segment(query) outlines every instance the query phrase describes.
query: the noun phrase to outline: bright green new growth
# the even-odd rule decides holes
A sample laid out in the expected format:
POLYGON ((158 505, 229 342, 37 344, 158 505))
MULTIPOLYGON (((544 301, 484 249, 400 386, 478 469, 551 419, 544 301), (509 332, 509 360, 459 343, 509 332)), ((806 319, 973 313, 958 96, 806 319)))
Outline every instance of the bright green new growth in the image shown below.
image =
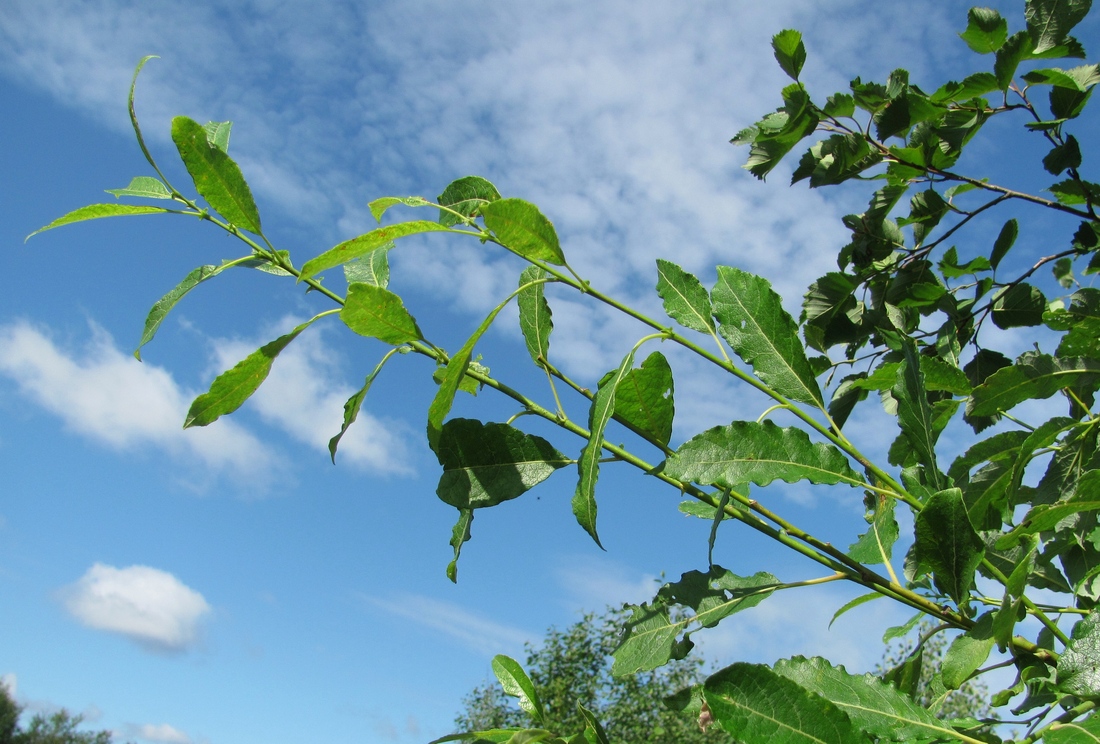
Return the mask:
MULTIPOLYGON (((707 571, 690 570, 629 613, 613 669, 624 674, 654 668, 691 652, 691 635, 780 592, 836 580, 858 584, 863 593, 837 610, 833 621, 874 598, 888 598, 916 610, 913 621, 887 632, 887 639, 907 634, 923 617, 955 635, 933 687, 944 694, 921 706, 915 692, 924 659, 920 647, 882 678, 852 675, 822 659, 792 659, 769 666, 738 663, 717 672, 689 695, 700 721, 745 742, 956 741, 1086 742, 1100 740, 1100 613, 1100 416, 1093 411, 1100 384, 1100 290, 1087 285, 1100 270, 1100 184, 1082 177, 1090 137, 1071 134, 1100 79, 1100 65, 1051 66, 1051 60, 1086 57, 1071 31, 1090 11, 1089 0, 1026 0, 1022 31, 988 8, 971 9, 960 42, 984 57, 985 71, 969 71, 935 88, 917 86, 901 68, 880 83, 853 79, 848 90, 817 100, 800 80, 808 55, 800 33, 786 29, 773 38, 774 59, 793 81, 780 92, 781 106, 733 138, 749 148, 746 169, 762 180, 796 147, 804 146, 791 179, 812 187, 864 182, 873 190, 864 212, 843 218, 851 239, 837 251, 837 268, 811 283, 796 322, 765 278, 720 265, 712 289, 671 261, 656 262, 656 290, 668 318, 652 317, 604 293, 570 267, 552 222, 533 203, 502 195, 485 179, 471 175, 451 182, 434 202, 418 197, 382 197, 369 205, 377 220, 393 209, 434 207, 439 219, 395 222, 342 242, 297 266, 265 236, 250 189, 228 151, 230 123, 173 119, 172 138, 194 186, 194 198, 176 189, 156 165, 140 132, 130 90, 129 110, 139 145, 156 176, 137 176, 114 197, 171 201, 174 208, 125 203, 95 204, 71 212, 37 231, 110 216, 181 213, 213 223, 248 247, 239 259, 197 268, 152 307, 138 349, 150 342, 167 314, 194 288, 233 267, 291 277, 336 304, 222 372, 190 408, 185 426, 206 425, 242 406, 266 378, 280 352, 313 322, 334 314, 355 333, 384 344, 384 356, 345 406, 344 423, 329 443, 332 457, 384 365, 410 352, 432 359, 437 390, 427 407, 427 437, 443 468, 437 495, 458 512, 447 575, 452 581, 476 511, 516 498, 567 465, 578 466, 572 510, 580 526, 597 542, 597 482, 603 465, 629 465, 690 500, 682 511, 710 521, 707 571), (518 285, 453 353, 418 324, 390 283, 388 252, 427 232, 467 236, 488 250, 505 250, 519 262, 518 285), (579 381, 552 365, 550 286, 628 316, 647 328, 614 370, 579 381), (653 351, 635 368, 641 346, 659 339, 769 398, 758 419, 713 427, 672 448, 675 370, 663 353, 653 351), (1022 117, 1026 134, 1050 146, 1036 169, 1050 185, 1035 195, 957 170, 964 151, 990 120, 1022 117), (779 511, 767 492, 749 499, 747 483, 764 488, 775 481, 862 488, 868 526, 852 525, 852 545, 845 552, 779 511), (825 569, 821 577, 789 583, 766 572, 742 578, 713 563, 713 555, 737 549, 723 539, 734 522, 758 532, 825 569), (520 331, 549 404, 497 378, 473 356, 478 343, 513 297, 518 303, 520 331), (1010 707, 995 730, 991 720, 934 718, 946 692, 999 666, 1015 666, 1016 681, 990 698, 991 708, 1010 707), (456 394, 488 388, 516 404, 507 423, 448 417, 456 394), (884 463, 870 456, 882 434, 842 428, 872 391, 898 425, 884 463), (1038 211, 1063 222, 1068 241, 1017 246, 1021 220, 1038 211), (536 416, 558 428, 577 459, 519 427, 523 416, 536 416), (913 515, 912 543, 900 576, 893 566, 900 504, 913 515), (940 436, 959 413, 976 437, 961 454, 946 451, 940 436), (1035 348, 1013 359, 998 349, 990 325, 1022 334, 1035 348), (982 235, 983 215, 1021 204, 1031 209, 996 219, 1001 229, 982 235), (343 266, 347 294, 325 283, 322 272, 343 266), (624 428, 636 435, 629 447, 618 443, 624 428), (996 647, 1005 661, 988 660, 996 647)), ((443 738, 502 742, 605 742, 602 725, 582 706, 577 730, 500 729, 443 738)), ((515 661, 497 656, 496 676, 538 724, 542 719, 538 691, 515 661)))

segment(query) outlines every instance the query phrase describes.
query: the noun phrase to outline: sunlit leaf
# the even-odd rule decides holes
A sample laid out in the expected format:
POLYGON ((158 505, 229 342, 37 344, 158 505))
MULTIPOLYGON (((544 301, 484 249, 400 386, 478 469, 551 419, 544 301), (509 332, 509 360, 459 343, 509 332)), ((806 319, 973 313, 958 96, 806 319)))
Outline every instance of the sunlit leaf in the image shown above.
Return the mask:
POLYGON ((536 691, 530 679, 519 663, 505 655, 498 655, 493 658, 491 663, 493 671, 506 694, 518 698, 520 708, 530 715, 536 723, 544 723, 545 713, 536 691))
POLYGON ((545 285, 546 271, 536 266, 529 266, 520 274, 519 284, 521 288, 517 298, 520 326, 529 355, 535 363, 546 362, 548 358, 549 340, 553 328, 552 313, 545 296, 545 285))
POLYGON ((980 54, 995 53, 1004 43, 1007 38, 1007 21, 997 11, 990 8, 974 7, 969 10, 967 29, 959 35, 973 51, 980 54))
POLYGON ((172 138, 199 194, 207 203, 230 223, 254 233, 261 233, 260 218, 251 192, 237 164, 223 151, 210 143, 205 128, 193 120, 179 115, 172 120, 172 138))
POLYGON ((1071 642, 1058 660, 1057 673, 1057 682, 1062 691, 1084 697, 1093 697, 1100 694, 1100 612, 1094 610, 1074 627, 1071 642))
POLYGON ((869 565, 881 564, 889 561, 892 556, 892 548, 899 536, 899 526, 894 516, 896 501, 892 498, 877 494, 873 494, 867 498, 873 499, 870 525, 868 531, 859 537, 859 539, 848 548, 848 555, 858 562, 869 565))
POLYGON ((954 639, 944 656, 941 669, 942 683, 949 689, 959 689, 986 660, 991 652, 994 644, 992 632, 993 613, 985 613, 970 630, 954 639))
POLYGON ((206 133, 209 144, 227 154, 229 144, 232 126, 232 121, 219 122, 209 121, 202 127, 206 133))
POLYGON ((383 215, 393 206, 402 205, 413 207, 431 206, 432 203, 419 196, 412 196, 408 197, 383 197, 372 201, 367 205, 376 221, 381 221, 383 215))
POLYGON ((772 40, 772 46, 776 60, 787 75, 797 81, 803 65, 806 59, 806 51, 802 39, 801 33, 792 29, 786 29, 775 35, 772 40))
POLYGON ((1025 4, 1025 17, 1028 31, 1034 44, 1033 53, 1039 54, 1063 44, 1067 39, 1070 30, 1087 15, 1092 0, 1028 0, 1025 4))
POLYGON ((432 221, 409 221, 379 228, 344 242, 307 261, 301 268, 301 279, 308 279, 323 271, 362 257, 375 250, 391 248, 394 240, 411 235, 439 231, 447 232, 451 229, 432 221))
POLYGON ((106 191, 118 197, 127 196, 158 199, 171 199, 171 191, 157 178, 145 176, 133 177, 128 187, 121 189, 111 189, 106 191))
POLYGON ((109 204, 94 204, 80 208, 58 218, 28 235, 27 239, 42 232, 61 226, 94 219, 119 216, 171 213, 171 210, 160 207, 111 203, 109 204))
POLYGON ((481 206, 480 213, 486 225, 503 245, 523 257, 557 265, 564 265, 565 259, 561 250, 556 232, 551 222, 531 203, 515 198, 508 198, 489 202, 481 206))
MULTIPOLYGON (((666 446, 671 438, 674 415, 674 396, 672 370, 664 356, 659 352, 652 352, 639 367, 630 370, 617 387, 614 414, 625 422, 666 446)), ((599 385, 605 384, 609 379, 606 375, 599 385)))
POLYGON ((462 545, 471 538, 471 526, 474 516, 473 509, 462 509, 459 513, 459 517, 452 530, 452 536, 449 543, 454 551, 453 559, 449 563, 446 569, 446 575, 452 582, 457 583, 457 563, 459 559, 462 545))
POLYGON ((673 263, 659 258, 657 262, 658 279, 656 289, 663 302, 664 309, 668 316, 687 328, 704 333, 714 333, 715 327, 709 295, 697 278, 673 263))
POLYGON ((180 282, 153 305, 147 316, 141 338, 134 352, 134 357, 140 360, 140 349, 152 340, 164 319, 176 304, 194 287, 221 272, 226 266, 203 265, 193 270, 180 282))
POLYGON ((711 294, 715 317, 719 323, 719 332, 741 358, 752 366, 755 374, 782 395, 797 401, 819 406, 824 405, 820 389, 800 341, 795 322, 782 306, 781 300, 765 279, 731 267, 718 266, 718 283, 711 294))
POLYGON ((286 334, 258 349, 232 368, 218 376, 211 385, 209 391, 197 397, 193 402, 186 417, 183 427, 206 426, 222 416, 237 410, 258 388, 269 374, 273 361, 285 347, 299 335, 313 321, 307 321, 286 334))
POLYGON ((694 437, 679 447, 666 461, 664 473, 678 480, 729 487, 748 482, 764 486, 777 479, 791 483, 804 480, 819 484, 860 483, 861 479, 851 468, 842 452, 829 444, 811 442, 807 433, 799 428, 781 428, 768 420, 762 423, 739 421, 726 426, 714 427, 694 437))
POLYGON ((415 320, 405 308, 399 296, 382 287, 364 283, 354 283, 349 285, 346 301, 340 312, 340 319, 355 333, 395 345, 399 345, 421 339, 422 335, 415 320))
POLYGON ((939 428, 935 423, 932 408, 929 404, 920 361, 914 344, 909 343, 904 346, 905 357, 897 370, 895 383, 890 392, 897 405, 898 423, 906 439, 916 455, 918 460, 924 467, 931 486, 936 489, 942 488, 943 483, 936 459, 935 447, 939 428))
MULTIPOLYGON (((486 179, 476 176, 469 176, 455 180, 449 184, 437 200, 440 205, 448 208, 468 218, 475 217, 484 205, 501 198, 495 186, 486 179)), ((459 223, 460 219, 449 211, 440 209, 439 223, 448 226, 452 226, 459 223)))
POLYGON ((1042 399, 1049 398, 1060 390, 1073 385, 1082 377, 1100 374, 1100 361, 1081 358, 1058 358, 1036 352, 1026 352, 1011 366, 1002 368, 990 375, 984 383, 974 388, 967 409, 968 414, 974 416, 990 416, 1009 409, 1029 399, 1042 399))
POLYGON ((344 407, 343 419, 340 431, 329 440, 328 447, 332 461, 335 465, 335 458, 339 443, 345 434, 356 419, 368 392, 387 361, 392 357, 393 351, 390 351, 379 363, 366 378, 361 388, 357 391, 345 402, 344 407))
POLYGON ((346 262, 343 266, 345 278, 349 285, 355 283, 369 284, 384 288, 388 286, 390 273, 389 268, 388 253, 393 248, 393 244, 373 250, 360 258, 346 262))
POLYGON ((937 492, 930 498, 916 518, 915 531, 915 548, 917 561, 931 570, 937 587, 951 598, 961 607, 967 603, 970 589, 973 585, 975 571, 984 554, 984 544, 970 523, 960 489, 954 488, 937 492))

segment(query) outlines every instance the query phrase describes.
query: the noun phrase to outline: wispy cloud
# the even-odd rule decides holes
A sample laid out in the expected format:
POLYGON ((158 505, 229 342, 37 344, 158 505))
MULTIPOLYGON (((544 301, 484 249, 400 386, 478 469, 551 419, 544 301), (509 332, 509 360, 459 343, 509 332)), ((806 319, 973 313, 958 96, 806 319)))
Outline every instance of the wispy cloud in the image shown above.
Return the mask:
POLYGON ((78 351, 64 349, 54 342, 46 331, 23 320, 0 327, 0 373, 14 380, 23 394, 48 411, 58 416, 71 430, 116 450, 129 450, 150 444, 177 456, 196 459, 213 468, 246 478, 255 478, 277 465, 269 450, 257 438, 232 421, 219 422, 216 426, 186 430, 181 426, 194 394, 180 386, 169 372, 151 363, 141 363, 119 350, 107 333, 94 325, 91 341, 78 351))
POLYGON ((201 594, 184 584, 171 574, 158 569, 137 565, 122 569, 96 562, 77 582, 62 589, 60 595, 65 609, 77 620, 89 627, 122 635, 151 650, 157 651, 180 652, 192 647, 198 640, 201 621, 210 613, 210 607, 201 594))
POLYGON ((127 726, 125 732, 127 737, 132 737, 159 744, 191 744, 192 740, 187 734, 168 724, 144 724, 127 726))
POLYGON ((385 598, 359 594, 359 598, 365 603, 392 616, 412 621, 454 640, 472 651, 488 656, 499 653, 520 654, 525 643, 533 639, 533 635, 521 629, 505 625, 465 609, 453 603, 421 595, 402 593, 385 598))

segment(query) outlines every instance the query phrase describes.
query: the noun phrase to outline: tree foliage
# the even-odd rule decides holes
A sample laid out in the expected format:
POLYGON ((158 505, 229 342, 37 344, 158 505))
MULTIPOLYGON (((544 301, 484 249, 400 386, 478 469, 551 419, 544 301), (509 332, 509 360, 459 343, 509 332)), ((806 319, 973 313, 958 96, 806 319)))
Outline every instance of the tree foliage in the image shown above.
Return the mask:
POLYGON ((23 709, 15 701, 5 685, 0 684, 0 744, 111 744, 113 737, 111 731, 82 731, 78 730, 83 721, 83 716, 73 715, 63 708, 48 715, 39 713, 34 715, 26 727, 21 727, 18 722, 23 709))
MULTIPOLYGON (((771 666, 734 662, 694 689, 704 718, 741 741, 774 744, 808 741, 1094 741, 1100 733, 1100 614, 1100 458, 1095 393, 1100 387, 1100 291, 1090 285, 1100 268, 1100 184, 1085 177, 1086 134, 1079 125, 1100 75, 1071 31, 1090 12, 1090 0, 1026 0, 1020 30, 991 8, 972 8, 960 40, 981 58, 948 81, 919 85, 901 68, 882 81, 853 80, 847 89, 823 98, 799 79, 810 57, 797 30, 783 30, 773 38, 774 58, 792 81, 778 93, 782 104, 731 140, 748 148, 746 169, 760 179, 799 149, 791 180, 815 188, 844 184, 869 190, 866 210, 843 218, 851 239, 837 250, 836 268, 811 283, 796 321, 766 278, 721 265, 713 289, 669 260, 658 261, 653 277, 667 317, 652 317, 605 293, 571 267, 551 221, 535 206, 473 175, 457 179, 433 201, 417 196, 383 197, 370 205, 379 222, 391 209, 436 210, 438 218, 390 222, 297 264, 267 237, 243 174, 227 152, 229 123, 174 119, 171 136, 193 183, 193 196, 168 181, 144 142, 129 95, 134 132, 153 171, 112 194, 153 204, 114 201, 77 209, 41 229, 120 215, 184 214, 206 220, 242 241, 243 256, 196 269, 151 309, 141 344, 151 341, 166 314, 198 283, 237 267, 290 277, 335 304, 225 371, 194 404, 185 425, 201 427, 238 408, 262 383, 281 350, 328 315, 387 350, 365 384, 347 403, 341 434, 353 423, 374 377, 409 353, 432 359, 437 390, 426 406, 427 439, 444 469, 437 495, 457 513, 447 574, 453 581, 477 511, 521 496, 546 478, 577 467, 572 509, 580 526, 599 544, 598 480, 609 461, 635 468, 689 499, 684 511, 711 520, 710 549, 725 521, 757 531, 821 567, 822 578, 790 582, 765 571, 746 578, 712 562, 662 586, 651 601, 629 608, 612 672, 642 674, 689 654, 694 634, 781 592, 824 581, 847 580, 868 592, 836 615, 873 598, 898 602, 954 633, 939 677, 947 691, 989 671, 994 647, 1018 673, 1015 683, 989 697, 990 707, 1010 710, 994 734, 974 719, 939 719, 943 696, 928 701, 915 694, 922 658, 917 650, 885 678, 851 673, 820 658, 791 658, 771 666), (389 286, 388 253, 428 232, 515 256, 518 284, 465 340, 437 338, 389 286), (642 348, 656 341, 676 345, 772 401, 756 420, 731 422, 670 446, 675 371, 660 352, 642 348), (647 328, 612 370, 592 370, 591 381, 575 380, 555 366, 547 285, 629 316, 647 328), (854 526, 847 551, 746 492, 776 481, 847 485, 865 492, 868 523, 854 526), (480 339, 514 298, 536 381, 504 382, 475 356, 480 339), (1037 194, 996 183, 991 163, 962 158, 973 142, 1015 125, 1045 146, 1038 164, 987 141, 983 150, 1048 183, 1037 194), (518 414, 503 423, 448 417, 457 394, 488 388, 561 430, 554 443, 524 431, 518 414), (898 425, 885 460, 872 456, 883 434, 844 426, 872 394, 898 425), (900 574, 895 568, 899 507, 912 512, 914 529, 900 574), (961 453, 940 441, 947 425, 960 419, 974 432, 961 453), (1045 240, 1018 241, 1022 224, 1042 213, 1045 240), (620 426, 642 437, 636 448, 618 445, 620 426), (792 426, 767 420, 778 410, 792 426)), ((497 657, 497 677, 538 728, 462 732, 442 740, 605 742, 607 735, 595 712, 580 702, 581 733, 552 730, 537 685, 514 660, 497 657)))
MULTIPOLYGON (((695 717, 683 714, 692 708, 691 697, 676 694, 703 681, 703 659, 693 656, 638 675, 615 676, 611 672, 613 657, 625 617, 623 610, 609 610, 602 617, 589 612, 567 629, 550 628, 540 647, 527 646, 525 666, 544 709, 544 725, 556 731, 577 733, 585 730, 586 723, 578 708, 578 704, 591 711, 603 724, 610 740, 626 744, 640 744, 644 742, 690 744, 723 741, 721 733, 715 730, 703 731, 697 724, 699 701, 695 702, 695 717)), ((455 720, 456 729, 463 731, 529 727, 537 724, 532 715, 519 708, 496 682, 488 682, 472 690, 463 700, 464 709, 455 720)))

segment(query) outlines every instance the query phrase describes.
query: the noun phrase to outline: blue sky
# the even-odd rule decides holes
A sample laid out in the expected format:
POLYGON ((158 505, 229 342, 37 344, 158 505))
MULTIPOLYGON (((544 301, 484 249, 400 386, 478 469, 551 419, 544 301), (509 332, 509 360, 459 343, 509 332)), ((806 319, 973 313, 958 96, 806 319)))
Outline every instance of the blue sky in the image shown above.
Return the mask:
MULTIPOLYGON (((567 504, 574 485, 564 472, 517 501, 478 516, 454 586, 444 576, 454 511, 434 497, 438 467, 422 436, 432 371, 422 359, 397 359, 380 378, 333 468, 324 446, 339 427, 342 404, 385 351, 332 323, 306 333, 280 357, 266 385, 240 412, 203 430, 180 428, 188 404, 218 372, 325 306, 290 283, 255 272, 229 273, 191 293, 136 362, 131 355, 149 306, 194 267, 242 253, 218 231, 183 219, 125 218, 51 231, 22 244, 28 232, 149 172, 128 128, 125 97, 136 60, 157 53, 138 83, 137 107, 150 147, 178 184, 187 182, 167 134, 172 115, 235 122, 230 150, 253 187, 268 235, 300 261, 373 226, 366 202, 383 195, 436 195, 454 177, 483 174, 505 194, 532 200, 554 221, 573 267, 600 286, 656 313, 654 258, 668 258, 708 279, 719 262, 770 277, 794 311, 805 284, 826 271, 845 237, 838 216, 863 207, 864 192, 789 189, 781 172, 762 185, 739 168, 746 153, 727 144, 732 135, 776 105, 783 75, 770 59, 769 37, 785 27, 802 29, 810 54, 804 78, 823 97, 856 75, 880 80, 899 65, 933 88, 962 59, 985 69, 953 35, 965 25, 966 4, 952 2, 586 3, 344 2, 80 2, 9 0, 0 6, 1 183, 0 238, 9 269, 0 310, 0 674, 31 712, 66 707, 128 739, 169 744, 325 741, 420 742, 448 733, 462 696, 488 675, 488 660, 604 604, 647 599, 657 577, 705 567, 707 525, 678 515, 677 495, 607 466, 599 489, 602 553, 575 524, 567 504)), ((832 585, 778 596, 699 638, 707 659, 769 661, 788 653, 822 653, 855 669, 873 667, 880 651, 860 641, 907 616, 878 602, 828 630, 828 618, 853 593, 832 585)), ((424 239, 393 252, 393 283, 431 339, 456 348, 514 283, 520 266, 479 246, 424 239)), ((617 363, 640 329, 566 295, 553 295, 556 364, 589 384, 617 363)), ((677 356, 677 440, 708 426, 759 415, 763 403, 677 356)), ((863 526, 858 492, 784 487, 759 492, 839 544, 850 542, 863 526)), ((717 561, 744 575, 767 567, 785 579, 810 578, 816 571, 741 529, 720 534, 717 561)), ((514 322, 504 319, 479 348, 495 374, 539 390, 514 322)), ((455 414, 501 421, 515 411, 488 393, 457 404, 455 414)), ((995 2, 1016 29, 1023 3, 995 2)), ((854 422, 871 432, 885 421, 870 410, 854 422)), ((1094 19, 1078 31, 1088 48, 1094 19)))

